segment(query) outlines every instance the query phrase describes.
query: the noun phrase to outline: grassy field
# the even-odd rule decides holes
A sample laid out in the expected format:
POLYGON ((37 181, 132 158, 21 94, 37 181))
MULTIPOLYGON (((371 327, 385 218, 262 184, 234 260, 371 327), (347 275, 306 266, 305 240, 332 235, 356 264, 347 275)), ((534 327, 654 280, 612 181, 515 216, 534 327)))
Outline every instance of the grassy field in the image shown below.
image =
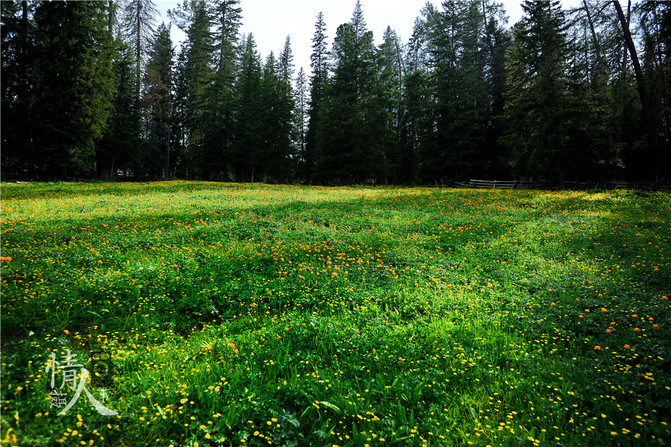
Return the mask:
POLYGON ((219 445, 340 446, 559 445, 586 446, 671 444, 671 224, 671 194, 651 192, 557 192, 410 188, 329 188, 182 182, 140 184, 2 184, 2 445, 214 446, 219 445), (101 415, 84 392, 66 414, 49 393, 58 390, 74 401, 65 369, 58 369, 51 359, 63 362, 68 351, 90 370, 89 353, 101 350, 111 355, 113 381, 105 391, 89 382, 85 388, 118 416, 101 415))

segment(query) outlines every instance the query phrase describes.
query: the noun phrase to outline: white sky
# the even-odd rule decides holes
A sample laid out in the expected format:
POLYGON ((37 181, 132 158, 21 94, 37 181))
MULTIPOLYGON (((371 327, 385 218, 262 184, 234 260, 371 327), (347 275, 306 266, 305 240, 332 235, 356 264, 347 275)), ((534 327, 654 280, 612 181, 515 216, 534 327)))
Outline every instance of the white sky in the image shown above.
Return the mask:
MULTIPOLYGON (((257 44, 257 48, 263 60, 272 52, 277 56, 283 48, 287 35, 290 35, 296 74, 301 67, 310 74, 311 41, 315 31, 316 18, 319 12, 323 12, 327 30, 327 41, 330 48, 338 26, 351 20, 356 0, 240 0, 243 15, 241 33, 252 33, 257 44)), ((419 17, 421 10, 427 2, 426 0, 361 0, 363 14, 369 30, 373 31, 376 44, 380 44, 385 29, 390 26, 400 37, 405 44, 411 36, 415 18, 419 17)), ((509 19, 509 25, 516 23, 522 16, 521 0, 498 0, 503 4, 509 19)), ((162 16, 157 18, 157 23, 170 21, 166 13, 168 9, 176 7, 182 1, 170 0, 153 0, 162 16)), ((172 31, 173 45, 178 45, 178 41, 183 40, 183 33, 174 25, 172 31)), ((564 7, 573 6, 581 0, 562 0, 564 7)), ((431 0, 433 4, 440 8, 441 0, 431 0)))

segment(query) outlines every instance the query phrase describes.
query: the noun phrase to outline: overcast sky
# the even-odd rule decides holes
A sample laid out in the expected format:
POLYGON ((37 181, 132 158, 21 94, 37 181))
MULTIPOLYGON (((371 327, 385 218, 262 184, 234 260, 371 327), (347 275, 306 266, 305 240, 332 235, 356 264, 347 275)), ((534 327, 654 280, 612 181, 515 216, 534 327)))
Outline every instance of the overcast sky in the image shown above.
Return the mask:
MULTIPOLYGON (((314 34, 316 18, 320 11, 324 13, 329 47, 332 43, 338 26, 351 20, 356 0, 240 0, 243 15, 241 33, 252 33, 257 44, 257 49, 264 60, 272 50, 276 56, 282 51, 286 37, 290 35, 296 73, 302 66, 308 74, 310 69, 311 40, 314 34)), ((419 17, 426 0, 361 0, 363 14, 369 30, 373 31, 376 43, 380 45, 382 36, 387 26, 391 26, 405 44, 411 36, 415 18, 419 17)), ((519 0, 498 0, 503 4, 509 19, 509 26, 521 19, 522 11, 519 0)), ((177 6, 182 1, 154 0, 161 17, 157 18, 157 24, 163 21, 169 22, 166 11, 177 6)), ((177 45, 184 35, 174 25, 172 30, 173 44, 177 45)), ((575 4, 580 0, 561 0, 565 6, 575 4)), ((433 5, 439 6, 442 1, 432 0, 433 5)))

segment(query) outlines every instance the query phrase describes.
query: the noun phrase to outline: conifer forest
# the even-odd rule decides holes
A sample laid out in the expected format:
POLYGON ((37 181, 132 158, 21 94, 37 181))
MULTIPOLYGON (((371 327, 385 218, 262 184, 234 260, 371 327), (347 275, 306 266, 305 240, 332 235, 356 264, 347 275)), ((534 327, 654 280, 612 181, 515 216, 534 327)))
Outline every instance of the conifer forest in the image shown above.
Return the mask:
POLYGON ((428 2, 414 19, 413 35, 404 41, 389 26, 382 36, 374 36, 365 19, 365 2, 354 1, 352 17, 330 36, 326 32, 327 17, 319 12, 313 26, 310 67, 296 67, 289 36, 276 53, 260 55, 252 33, 241 33, 243 11, 239 0, 185 0, 169 13, 169 22, 158 23, 155 3, 151 0, 120 1, 2 1, 2 180, 145 180, 172 179, 334 185, 365 184, 442 184, 476 178, 540 181, 562 185, 568 181, 668 181, 671 170, 671 2, 585 0, 568 10, 558 1, 523 1, 523 17, 516 23, 507 23, 505 7, 493 0, 444 0, 439 6, 428 2), (181 43, 171 41, 171 27, 179 27, 186 37, 181 43))

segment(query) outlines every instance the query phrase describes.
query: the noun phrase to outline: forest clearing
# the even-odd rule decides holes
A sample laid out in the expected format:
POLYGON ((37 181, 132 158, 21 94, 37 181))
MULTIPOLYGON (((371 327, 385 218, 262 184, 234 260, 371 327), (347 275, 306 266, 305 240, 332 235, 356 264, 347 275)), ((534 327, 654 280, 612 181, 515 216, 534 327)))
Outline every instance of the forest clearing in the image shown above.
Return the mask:
POLYGON ((619 191, 551 191, 372 187, 316 187, 174 181, 151 183, 64 183, 2 184, 2 445, 163 445, 396 446, 491 445, 666 445, 670 441, 671 375, 671 304, 671 195, 667 192, 619 191), (97 383, 81 380, 98 371, 97 383))

